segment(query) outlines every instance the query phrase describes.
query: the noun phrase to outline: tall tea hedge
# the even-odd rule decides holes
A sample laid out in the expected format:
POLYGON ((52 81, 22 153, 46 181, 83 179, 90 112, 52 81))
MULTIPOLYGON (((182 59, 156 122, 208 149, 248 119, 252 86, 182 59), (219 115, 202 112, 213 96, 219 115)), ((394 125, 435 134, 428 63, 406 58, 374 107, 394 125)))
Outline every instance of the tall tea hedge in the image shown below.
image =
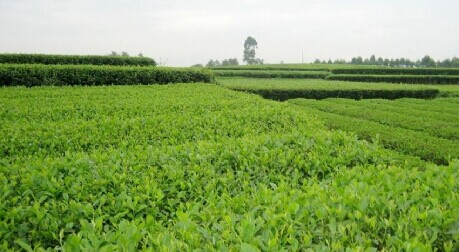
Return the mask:
POLYGON ((363 75, 341 74, 334 74, 326 77, 327 80, 353 81, 356 82, 377 82, 396 83, 419 84, 459 84, 459 76, 443 75, 363 75))
POLYGON ((387 99, 412 98, 427 99, 434 98, 438 95, 439 91, 435 89, 404 90, 367 90, 363 89, 359 90, 343 90, 309 89, 273 89, 231 88, 234 90, 257 94, 265 98, 275 100, 283 101, 296 98, 315 99, 338 98, 357 99, 355 100, 364 99, 374 99, 378 98, 387 99))
POLYGON ((255 70, 257 71, 251 70, 247 71, 243 70, 214 70, 215 75, 223 77, 235 77, 258 78, 281 78, 304 79, 323 79, 330 74, 328 72, 320 71, 273 71, 271 70, 267 71, 255 70))
POLYGON ((459 75, 459 68, 348 68, 350 69, 342 68, 334 69, 330 70, 334 74, 348 74, 369 75, 459 75))
POLYGON ((112 66, 70 65, 28 65, 6 64, 0 64, 0 86, 38 86, 53 85, 57 86, 78 85, 125 85, 148 84, 184 83, 201 82, 209 83, 214 81, 214 77, 211 71, 203 69, 169 68, 126 67, 112 66))
POLYGON ((110 56, 84 55, 58 55, 36 54, 0 54, 0 63, 19 64, 34 64, 57 65, 106 65, 129 66, 129 65, 136 66, 156 66, 156 62, 152 59, 147 57, 132 57, 110 56))

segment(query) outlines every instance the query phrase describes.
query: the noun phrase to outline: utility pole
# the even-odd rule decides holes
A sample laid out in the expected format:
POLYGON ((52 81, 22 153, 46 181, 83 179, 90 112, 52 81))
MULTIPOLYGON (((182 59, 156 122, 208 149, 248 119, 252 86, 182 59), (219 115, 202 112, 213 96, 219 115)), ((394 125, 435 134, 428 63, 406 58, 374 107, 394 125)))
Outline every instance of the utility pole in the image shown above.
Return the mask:
POLYGON ((304 53, 302 49, 302 64, 304 64, 304 53))

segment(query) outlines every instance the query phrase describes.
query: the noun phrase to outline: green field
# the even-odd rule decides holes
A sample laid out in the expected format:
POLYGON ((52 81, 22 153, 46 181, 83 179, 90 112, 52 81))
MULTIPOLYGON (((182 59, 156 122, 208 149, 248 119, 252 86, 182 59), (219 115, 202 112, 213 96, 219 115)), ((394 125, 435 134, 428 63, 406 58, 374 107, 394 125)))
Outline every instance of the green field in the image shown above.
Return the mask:
POLYGON ((423 159, 441 164, 447 164, 452 158, 459 158, 459 106, 451 106, 450 99, 443 101, 443 99, 434 100, 435 104, 430 101, 422 100, 412 105, 409 100, 390 101, 386 100, 369 100, 359 101, 340 99, 329 99, 321 101, 301 99, 288 101, 300 106, 321 118, 329 127, 354 132, 364 139, 380 141, 384 147, 390 148, 405 154, 417 156, 423 159), (433 107, 438 111, 432 111, 428 109, 433 107))
POLYGON ((415 90, 434 89, 445 88, 445 90, 454 91, 459 91, 459 86, 453 85, 444 86, 430 85, 395 84, 387 83, 365 83, 341 81, 331 81, 316 79, 311 80, 295 79, 260 79, 238 78, 219 78, 218 82, 224 86, 233 89, 245 88, 246 89, 280 89, 284 90, 293 89, 307 89, 330 90, 354 90, 358 89, 373 90, 415 90))
MULTIPOLYGON (((215 77, 209 70, 151 67, 24 65, 0 64, 0 137, 0 250, 119 251, 149 250, 156 251, 459 251, 459 97, 459 85, 425 85, 351 82, 304 78, 316 74, 323 75, 338 68, 364 75, 369 71, 398 72, 408 71, 353 66, 315 65, 263 65, 219 70, 230 76, 246 75, 253 77, 261 74, 266 78, 215 77), (177 82, 188 82, 180 84, 156 85, 177 82), (60 84, 66 87, 49 87, 60 84)), ((73 57, 56 59, 73 61, 73 57)))
POLYGON ((225 87, 235 90, 258 94, 263 97, 280 101, 296 98, 320 99, 337 97, 344 98, 358 99, 371 98, 379 98, 394 99, 406 97, 417 98, 434 98, 438 96, 449 96, 459 91, 459 85, 455 88, 447 86, 445 92, 433 85, 429 86, 423 85, 367 83, 319 80, 289 79, 254 79, 232 78, 219 78, 217 81, 225 87))
POLYGON ((216 76, 225 77, 235 77, 258 78, 277 78, 300 79, 325 79, 330 73, 326 71, 297 71, 289 70, 285 71, 275 70, 260 70, 256 71, 252 70, 213 70, 216 76))
POLYGON ((441 85, 455 85, 459 84, 459 75, 403 75, 399 74, 395 75, 372 75, 350 74, 333 74, 326 77, 327 80, 350 81, 360 82, 379 83, 403 83, 418 84, 441 85))
POLYGON ((44 88, 0 88, 1 149, 0 178, 2 182, 2 216, 0 236, 3 248, 63 248, 69 250, 133 249, 188 250, 193 248, 225 250, 251 250, 256 248, 266 250, 312 250, 368 247, 405 249, 434 247, 450 250, 457 248, 458 192, 458 162, 440 167, 389 151, 340 131, 330 131, 312 114, 288 103, 280 103, 206 84, 190 85, 44 88))
POLYGON ((322 64, 287 64, 283 65, 229 66, 212 68, 216 76, 229 77, 264 78, 315 79, 326 79, 332 81, 346 81, 375 83, 393 83, 443 85, 455 85, 459 84, 459 69, 455 68, 397 68, 370 66, 322 64))
POLYGON ((253 70, 257 71, 261 70, 268 71, 276 70, 289 71, 327 71, 334 74, 361 74, 366 75, 370 74, 379 75, 392 75, 396 74, 407 75, 459 75, 459 68, 402 68, 382 66, 361 65, 343 64, 307 64, 283 64, 249 65, 228 66, 214 67, 211 69, 218 70, 253 70))
POLYGON ((459 85, 425 85, 349 82, 320 80, 282 79, 257 79, 221 78, 217 81, 225 87, 235 90, 258 94, 263 97, 278 100, 288 100, 289 103, 297 105, 302 109, 319 117, 328 127, 357 133, 360 138, 372 141, 377 141, 385 147, 407 155, 417 156, 425 160, 441 164, 447 164, 452 158, 459 158, 459 105, 459 99, 454 98, 459 94, 459 85), (407 97, 418 98, 452 97, 429 100, 417 99, 402 99, 392 100, 372 99, 359 101, 344 99, 328 99, 320 101, 314 100, 334 97, 349 98, 359 100, 363 98, 379 98, 390 99, 407 97), (432 90, 437 90, 438 93, 428 93, 432 90))
POLYGON ((255 65, 233 66, 215 67, 211 69, 220 70, 276 70, 299 71, 303 70, 308 71, 330 71, 334 69, 364 69, 373 68, 378 69, 383 68, 387 68, 389 67, 371 66, 350 65, 346 64, 267 64, 265 65, 255 65))

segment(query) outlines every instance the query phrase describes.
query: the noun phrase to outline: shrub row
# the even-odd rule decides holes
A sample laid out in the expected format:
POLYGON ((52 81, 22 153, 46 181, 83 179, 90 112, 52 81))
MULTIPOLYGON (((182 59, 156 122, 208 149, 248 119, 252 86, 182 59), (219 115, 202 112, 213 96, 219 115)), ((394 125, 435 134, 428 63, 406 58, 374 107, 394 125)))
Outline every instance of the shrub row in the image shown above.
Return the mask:
MULTIPOLYGON (((455 118, 453 122, 449 122, 425 116, 422 117, 410 114, 409 112, 405 112, 405 106, 399 106, 397 110, 389 111, 391 107, 386 105, 379 106, 379 109, 377 109, 369 103, 365 101, 356 101, 345 99, 328 99, 321 101, 310 101, 309 106, 323 111, 350 117, 357 118, 378 123, 389 126, 422 132, 432 136, 452 140, 459 140, 459 119, 455 118)), ((443 115, 443 117, 448 117, 448 115, 443 115)))
POLYGON ((326 77, 327 80, 353 81, 358 82, 376 82, 397 83, 420 84, 459 84, 459 76, 439 75, 365 75, 337 74, 333 74, 326 77))
POLYGON ((110 56, 84 55, 58 55, 36 54, 0 54, 0 63, 19 64, 35 64, 58 65, 111 65, 126 66, 130 65, 137 66, 155 66, 156 62, 152 59, 147 57, 132 57, 110 56))
POLYGON ((344 68, 333 69, 330 71, 334 74, 348 74, 369 75, 459 75, 459 68, 352 68, 348 69, 344 68))
POLYGON ((302 99, 288 101, 291 103, 299 105, 305 110, 309 111, 324 121, 327 126, 333 129, 338 129, 355 133, 362 138, 369 140, 377 140, 386 148, 394 150, 407 155, 411 155, 419 157, 424 160, 443 165, 447 165, 453 158, 459 158, 459 146, 458 142, 429 135, 425 133, 401 128, 384 125, 374 122, 352 117, 340 115, 323 111, 320 109, 310 107, 310 100, 302 99))
POLYGON ((261 65, 259 66, 239 66, 217 67, 210 68, 213 70, 220 70, 224 71, 239 70, 244 71, 242 70, 259 71, 325 71, 329 73, 330 69, 321 67, 317 68, 312 67, 308 68, 307 66, 300 67, 286 66, 280 67, 275 65, 273 66, 265 65, 261 65))
POLYGON ((48 85, 52 86, 83 85, 125 85, 148 84, 184 83, 197 82, 205 82, 207 83, 214 82, 214 77, 211 71, 203 69, 165 68, 128 67, 108 66, 72 65, 30 65, 0 64, 0 86, 44 86, 48 85))
POLYGON ((282 101, 297 98, 315 99, 336 98, 361 99, 372 99, 376 98, 393 99, 406 98, 404 97, 413 98, 420 98, 425 99, 434 98, 438 95, 439 91, 434 89, 406 90, 337 90, 291 89, 255 89, 231 88, 234 90, 247 92, 257 94, 265 98, 282 101))
POLYGON ((228 77, 235 77, 258 78, 285 78, 308 79, 324 79, 330 73, 321 71, 285 71, 256 71, 250 70, 252 71, 232 70, 213 70, 217 76, 228 77))
POLYGON ((354 104, 356 108, 366 108, 379 111, 379 113, 388 112, 396 114, 411 116, 421 119, 430 119, 442 121, 446 123, 454 123, 459 124, 459 118, 455 116, 459 113, 459 104, 449 104, 450 98, 437 98, 435 99, 426 100, 420 99, 409 99, 411 98, 393 100, 379 99, 371 99, 355 101, 344 99, 327 99, 327 101, 332 102, 335 107, 348 107, 354 104), (413 101, 416 103, 411 103, 413 101))
POLYGON ((393 106, 398 107, 409 108, 414 109, 418 111, 428 112, 432 112, 438 115, 445 115, 442 120, 448 120, 457 121, 458 119, 457 115, 459 114, 459 99, 455 98, 443 98, 439 99, 430 100, 427 104, 424 100, 408 99, 403 99, 397 100, 392 102, 393 106))

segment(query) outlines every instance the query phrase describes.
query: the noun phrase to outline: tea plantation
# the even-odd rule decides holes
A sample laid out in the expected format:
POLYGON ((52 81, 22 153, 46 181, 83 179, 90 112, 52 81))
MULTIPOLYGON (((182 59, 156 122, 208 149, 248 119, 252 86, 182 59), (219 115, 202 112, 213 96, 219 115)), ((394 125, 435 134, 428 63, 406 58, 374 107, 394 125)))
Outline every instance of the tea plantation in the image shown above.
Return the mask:
POLYGON ((126 59, 68 56, 50 57, 53 61, 46 66, 41 55, 16 55, 5 64, 0 64, 0 249, 4 251, 257 251, 459 251, 459 148, 458 85, 434 82, 430 85, 349 82, 326 80, 333 75, 356 75, 419 76, 435 76, 441 82, 458 73, 452 71, 425 69, 407 73, 367 67, 339 67, 314 65, 270 65, 209 70, 166 68, 140 65, 150 60, 144 58, 126 59), (106 60, 116 66, 94 66, 106 60))
POLYGON ((2 249, 40 250, 45 249, 86 250, 190 250, 198 248, 205 250, 339 250, 347 247, 359 250, 371 247, 375 249, 437 249, 451 251, 458 249, 459 204, 458 161, 441 167, 383 149, 377 145, 360 140, 353 134, 329 130, 312 114, 289 104, 265 100, 254 95, 243 94, 210 84, 177 84, 164 86, 143 86, 2 88, 0 93, 1 147, 0 179, 2 183, 0 235, 2 249))

